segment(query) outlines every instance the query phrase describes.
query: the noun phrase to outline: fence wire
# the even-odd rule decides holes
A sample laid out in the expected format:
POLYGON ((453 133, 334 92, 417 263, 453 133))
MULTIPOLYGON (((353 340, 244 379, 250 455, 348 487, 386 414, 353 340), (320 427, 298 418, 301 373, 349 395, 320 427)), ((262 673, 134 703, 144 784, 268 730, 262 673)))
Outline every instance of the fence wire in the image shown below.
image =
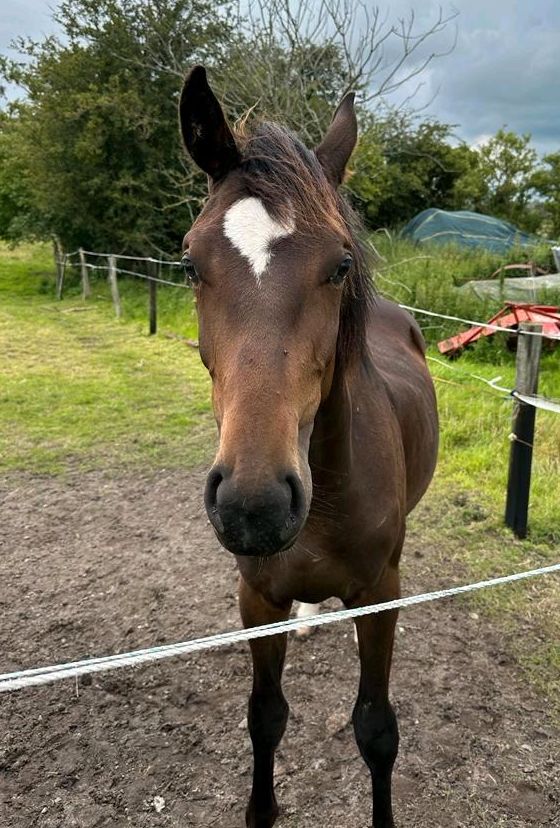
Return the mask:
MULTIPOLYGON (((498 332, 507 333, 511 335, 538 336, 548 339, 560 341, 560 334, 538 332, 514 329, 490 323, 438 312, 401 303, 397 303, 399 307, 413 313, 421 314, 435 318, 440 318, 449 321, 456 321, 474 327, 491 330, 498 332)), ((150 257, 143 257, 94 251, 81 250, 84 255, 108 259, 112 257, 116 260, 120 259, 164 265, 172 267, 182 267, 182 262, 174 260, 167 260, 150 257)), ((138 276, 155 281, 161 281, 165 284, 178 287, 189 287, 180 283, 167 282, 152 276, 144 275, 131 271, 117 268, 117 272, 121 272, 130 275, 138 276)), ((79 255, 80 251, 78 250, 64 256, 59 262, 66 263, 72 257, 79 255)), ((79 263, 73 263, 73 266, 79 266, 79 263)), ((105 269, 99 265, 99 269, 105 269)))
MULTIPOLYGON (((488 329, 504 333, 537 336, 554 340, 560 340, 560 332, 558 335, 540 332, 513 329, 498 325, 468 319, 399 303, 399 307, 413 313, 423 314, 431 317, 460 322, 484 329, 488 329)), ((471 378, 484 383, 496 391, 502 392, 519 400, 525 404, 551 412, 560 413, 560 401, 547 398, 541 395, 527 395, 519 393, 516 389, 507 389, 497 385, 501 377, 490 380, 480 376, 460 371, 471 378)), ((183 264, 179 261, 158 259, 153 257, 143 257, 92 251, 80 250, 83 255, 94 256, 100 258, 143 262, 180 268, 183 264)), ((176 282, 116 266, 115 272, 158 283, 168 286, 190 289, 186 283, 176 282)), ((71 262, 69 259, 80 254, 78 250, 65 255, 59 262, 67 266, 78 268, 82 267, 82 262, 71 262)), ((87 269, 110 271, 110 266, 83 262, 87 269)), ((428 355, 427 359, 452 369, 451 365, 428 355)))
MULTIPOLYGON (((0 693, 51 683, 69 678, 157 661, 175 656, 201 651, 292 631, 302 625, 302 619, 295 618, 284 621, 243 630, 231 631, 183 642, 107 656, 16 671, 0 675, 0 693)), ((434 601, 483 589, 545 575, 560 572, 560 562, 553 565, 478 582, 398 599, 384 603, 326 613, 305 618, 305 626, 314 627, 434 601)), ((484 383, 500 393, 507 393, 527 404, 560 413, 560 402, 541 397, 524 395, 497 385, 501 377, 492 380, 462 371, 470 377, 484 383)), ((399 306, 409 311, 503 332, 547 337, 551 339, 560 339, 560 334, 557 336, 522 330, 516 331, 499 326, 400 304, 399 306)), ((152 280, 176 287, 187 286, 117 267, 117 272, 152 280)), ((180 267, 181 262, 169 262, 146 257, 123 256, 113 257, 180 267)), ((113 254, 81 251, 85 254, 109 259, 113 254)), ((68 261, 71 256, 78 255, 78 251, 64 257, 64 264, 82 266, 68 261)), ((109 266, 90 265, 86 263, 89 267, 110 270, 109 266)), ((427 358, 450 368, 448 364, 433 357, 427 358)))
POLYGON ((241 630, 230 631, 174 644, 160 646, 108 656, 17 671, 0 675, 0 693, 47 684, 83 675, 109 671, 118 668, 136 666, 177 656, 221 647, 251 640, 290 632, 302 626, 315 627, 435 601, 487 588, 560 572, 560 563, 548 566, 474 583, 406 597, 378 604, 341 610, 268 624, 241 630))
POLYGON ((481 376, 469 372, 452 364, 426 354, 427 360, 438 364, 449 370, 459 373, 469 378, 485 384, 501 395, 505 393, 506 397, 512 397, 519 400, 527 405, 556 413, 560 413, 560 400, 551 399, 541 395, 529 395, 523 394, 514 389, 508 388, 497 384, 501 381, 502 377, 498 376, 489 380, 481 376))

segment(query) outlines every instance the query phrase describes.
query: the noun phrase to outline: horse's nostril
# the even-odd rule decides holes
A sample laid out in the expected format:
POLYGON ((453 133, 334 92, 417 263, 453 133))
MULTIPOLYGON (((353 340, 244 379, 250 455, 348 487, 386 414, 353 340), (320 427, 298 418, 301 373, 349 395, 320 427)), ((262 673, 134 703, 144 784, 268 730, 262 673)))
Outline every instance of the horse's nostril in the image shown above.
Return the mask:
POLYGON ((293 543, 305 520, 307 509, 303 485, 296 472, 281 472, 278 476, 259 481, 258 486, 235 478, 229 468, 218 463, 208 474, 204 497, 208 518, 223 545, 235 554, 244 555, 269 555, 286 548, 293 543))
POLYGON ((290 509, 290 520, 292 524, 296 524, 301 518, 306 508, 305 499, 305 495, 302 483, 297 475, 291 473, 286 476, 286 481, 290 489, 291 494, 290 509))
POLYGON ((206 500, 209 505, 215 505, 217 500, 217 494, 219 486, 223 479, 223 475, 219 469, 212 469, 207 478, 206 493, 206 500))
POLYGON ((209 517, 216 529, 220 532, 224 531, 223 523, 219 514, 218 505, 218 490, 220 485, 225 478, 219 468, 214 468, 209 473, 206 484, 204 498, 206 509, 209 517))

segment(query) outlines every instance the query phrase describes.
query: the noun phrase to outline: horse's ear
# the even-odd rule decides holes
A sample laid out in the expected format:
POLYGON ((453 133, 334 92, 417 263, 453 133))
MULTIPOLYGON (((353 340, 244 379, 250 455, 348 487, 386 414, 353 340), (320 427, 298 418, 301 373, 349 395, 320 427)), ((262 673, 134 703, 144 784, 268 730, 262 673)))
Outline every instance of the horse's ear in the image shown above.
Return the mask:
POLYGON ((196 65, 186 77, 181 94, 179 108, 179 116, 181 131, 185 147, 197 165, 215 182, 226 176, 240 161, 240 154, 231 130, 227 122, 221 107, 207 80, 205 67, 196 65))
POLYGON ((320 145, 316 148, 315 152, 328 178, 335 187, 339 186, 343 180, 346 166, 357 140, 357 121, 354 106, 354 93, 347 93, 336 110, 329 128, 320 145))

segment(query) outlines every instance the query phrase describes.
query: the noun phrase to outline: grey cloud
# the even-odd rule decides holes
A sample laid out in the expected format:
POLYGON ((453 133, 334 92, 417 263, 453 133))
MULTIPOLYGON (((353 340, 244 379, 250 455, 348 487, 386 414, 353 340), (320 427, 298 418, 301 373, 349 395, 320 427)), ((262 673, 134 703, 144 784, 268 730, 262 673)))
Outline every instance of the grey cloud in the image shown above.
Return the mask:
POLYGON ((8 50, 10 42, 18 36, 25 36, 39 39, 42 35, 51 33, 57 29, 51 18, 51 8, 57 4, 45 0, 5 0, 0 5, 0 50, 4 52, 8 50))
MULTIPOLYGON (((460 125, 457 133, 471 142, 482 134, 493 133, 504 124, 519 132, 532 132, 536 147, 544 152, 560 147, 560 0, 534 0, 525 3, 508 0, 456 0, 450 4, 442 0, 444 14, 459 11, 455 24, 459 33, 454 53, 433 62, 422 78, 423 86, 416 99, 417 105, 430 104, 427 112, 442 120, 460 125)), ((6 50, 10 40, 20 34, 36 37, 56 30, 50 16, 51 0, 5 0, 0 6, 0 49, 6 50)), ((390 21, 406 15, 415 7, 418 30, 425 28, 438 17, 440 0, 385 0, 378 0, 381 7, 387 9, 390 21)), ((424 55, 431 49, 444 50, 453 38, 451 29, 426 44, 424 55)), ((393 97, 396 102, 416 87, 415 81, 393 97)), ((377 0, 365 0, 369 7, 376 5, 377 0)))
POLYGON ((517 132, 530 132, 538 149, 546 152, 560 147, 560 34, 560 4, 549 0, 534 0, 530 8, 497 0, 491 6, 472 0, 459 3, 458 42, 453 54, 434 63, 425 79, 426 85, 422 94, 425 99, 439 91, 430 108, 431 113, 443 120, 461 125, 457 132, 469 141, 482 134, 493 133, 504 124, 517 132))

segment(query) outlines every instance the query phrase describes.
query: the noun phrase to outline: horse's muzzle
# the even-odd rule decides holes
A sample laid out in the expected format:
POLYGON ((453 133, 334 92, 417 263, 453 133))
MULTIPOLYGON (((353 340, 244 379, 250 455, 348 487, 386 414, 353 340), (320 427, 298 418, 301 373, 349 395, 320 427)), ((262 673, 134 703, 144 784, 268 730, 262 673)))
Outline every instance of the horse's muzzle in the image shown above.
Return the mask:
POLYGON ((204 499, 208 517, 222 545, 234 554, 248 556, 269 556, 288 548, 294 543, 306 520, 308 509, 303 485, 298 475, 293 472, 283 473, 254 490, 243 484, 222 466, 215 466, 208 475, 204 499))

